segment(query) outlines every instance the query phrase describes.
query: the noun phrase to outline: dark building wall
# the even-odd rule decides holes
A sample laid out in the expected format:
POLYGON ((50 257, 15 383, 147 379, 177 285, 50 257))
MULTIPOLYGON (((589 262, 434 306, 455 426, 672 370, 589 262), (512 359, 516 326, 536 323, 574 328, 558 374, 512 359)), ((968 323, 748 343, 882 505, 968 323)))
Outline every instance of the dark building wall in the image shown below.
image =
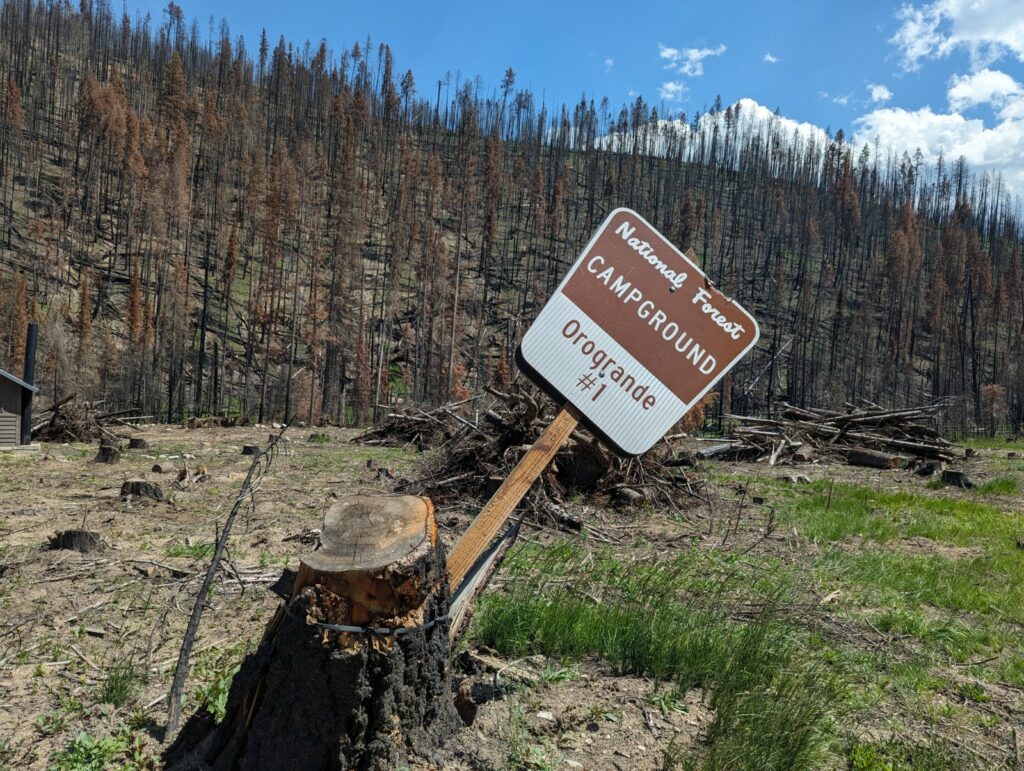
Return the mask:
POLYGON ((0 408, 6 412, 15 414, 20 416, 22 404, 22 387, 2 377, 0 377, 0 408))

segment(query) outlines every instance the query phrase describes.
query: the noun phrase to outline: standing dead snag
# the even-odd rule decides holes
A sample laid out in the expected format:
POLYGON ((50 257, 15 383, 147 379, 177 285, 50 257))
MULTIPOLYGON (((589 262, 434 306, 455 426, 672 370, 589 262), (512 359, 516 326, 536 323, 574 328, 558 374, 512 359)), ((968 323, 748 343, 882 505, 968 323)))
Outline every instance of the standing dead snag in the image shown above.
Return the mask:
POLYGON ((459 724, 449 683, 448 596, 444 550, 437 538, 433 507, 428 499, 416 497, 350 496, 328 509, 321 538, 323 549, 303 557, 290 599, 279 608, 256 652, 245 659, 231 687, 224 721, 215 729, 203 731, 202 718, 193 718, 166 756, 168 769, 230 768, 389 769, 401 766, 409 752, 428 757, 459 724))

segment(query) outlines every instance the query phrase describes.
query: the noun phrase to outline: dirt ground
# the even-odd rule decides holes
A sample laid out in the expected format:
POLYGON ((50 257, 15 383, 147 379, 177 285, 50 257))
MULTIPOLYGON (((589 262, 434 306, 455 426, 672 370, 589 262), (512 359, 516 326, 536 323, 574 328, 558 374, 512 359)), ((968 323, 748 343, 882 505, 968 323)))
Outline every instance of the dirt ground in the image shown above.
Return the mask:
MULTIPOLYGON (((96 445, 44 445, 39 453, 0 454, 0 769, 72 768, 66 748, 79 735, 124 737, 134 768, 158 767, 169 686, 185 625, 218 531, 252 460, 240 452, 244 444, 265 443, 273 428, 195 429, 155 426, 142 432, 150 449, 124 452, 118 464, 93 463, 96 445), (57 531, 92 530, 102 537, 102 547, 85 554, 48 546, 57 531), (120 497, 121 484, 130 477, 159 483, 166 501, 120 497), (208 479, 190 484, 150 470, 158 463, 207 473, 208 479)), ((506 768, 513 750, 520 768, 658 769, 669 755, 698 743, 712 718, 704 694, 695 689, 671 709, 660 708, 656 684, 648 678, 617 676, 600 662, 500 661, 535 677, 496 676, 495 652, 477 649, 471 639, 463 656, 477 672, 480 713, 444 750, 441 766, 459 769, 506 768)), ((280 600, 270 589, 286 566, 296 567, 333 496, 341 493, 393 491, 397 479, 420 474, 422 459, 411 451, 350 445, 351 431, 328 429, 328 442, 309 442, 309 429, 293 429, 257 494, 257 508, 240 516, 199 633, 184 715, 223 699, 234 666, 253 648, 280 600)), ((630 558, 650 558, 694 543, 798 561, 821 548, 790 527, 764 531, 772 501, 754 495, 762 486, 774 491, 779 474, 805 474, 808 478, 932 496, 969 496, 966 491, 937 490, 909 471, 880 471, 825 464, 778 469, 759 464, 715 463, 706 468, 705 501, 685 500, 686 512, 626 511, 569 501, 586 523, 590 540, 630 558)), ((988 699, 965 705, 987 716, 975 756, 1002 759, 1019 723, 1021 689, 1006 683, 988 689, 988 699)), ((851 622, 850 607, 833 613, 826 607, 816 623, 869 650, 892 643, 892 634, 851 622)), ((1017 472, 1002 450, 982 450, 969 469, 979 482, 1017 472)), ((898 548, 950 557, 970 556, 970 547, 944 545, 925 538, 907 538, 898 548)), ((472 514, 457 507, 441 507, 437 514, 442 536, 450 546, 472 514)), ((985 497, 1013 517, 1024 511, 1024 499, 1019 493, 985 497)), ((523 540, 541 544, 570 536, 536 524, 524 532, 523 540)), ((863 725, 864 735, 889 736, 890 724, 863 725)), ((859 542, 851 538, 842 548, 857 551, 859 542)))

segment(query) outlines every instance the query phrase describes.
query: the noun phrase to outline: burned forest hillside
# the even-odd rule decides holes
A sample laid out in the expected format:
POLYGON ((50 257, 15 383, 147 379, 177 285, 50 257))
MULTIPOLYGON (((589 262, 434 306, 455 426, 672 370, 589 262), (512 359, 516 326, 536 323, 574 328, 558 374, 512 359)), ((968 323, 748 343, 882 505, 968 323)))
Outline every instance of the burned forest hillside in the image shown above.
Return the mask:
POLYGON ((590 99, 554 107, 518 86, 514 71, 426 82, 395 66, 391 50, 377 41, 309 43, 233 37, 227 24, 202 30, 171 2, 159 19, 122 16, 104 0, 80 4, 10 0, 0 6, 0 315, 0 368, 19 373, 27 321, 40 322, 41 352, 37 375, 46 402, 75 393, 114 409, 128 405, 166 420, 221 413, 258 421, 287 418, 363 425, 381 405, 442 403, 513 377, 515 344, 598 223, 616 206, 631 206, 699 260, 714 282, 758 316, 763 332, 757 348, 722 384, 709 414, 769 412, 776 396, 796 406, 835 406, 861 398, 892 407, 958 397, 957 429, 1019 430, 1024 416, 1024 248, 1019 203, 996 177, 973 173, 961 158, 931 164, 875 146, 852 147, 842 137, 795 133, 747 102, 666 116, 640 99, 624 107, 590 99))

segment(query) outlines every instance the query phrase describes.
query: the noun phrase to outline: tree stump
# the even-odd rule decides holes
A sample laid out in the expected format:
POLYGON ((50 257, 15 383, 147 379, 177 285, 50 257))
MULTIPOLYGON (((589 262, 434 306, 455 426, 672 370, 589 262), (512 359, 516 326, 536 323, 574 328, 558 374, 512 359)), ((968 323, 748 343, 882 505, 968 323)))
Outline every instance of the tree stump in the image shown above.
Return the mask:
POLYGON ((123 497, 132 496, 137 498, 142 497, 146 497, 158 501, 164 500, 162 490, 158 484, 141 479, 129 479, 124 482, 119 493, 123 497))
POLYGON ((257 651, 245 659, 231 686, 224 722, 211 730, 201 714, 193 717, 166 754, 167 769, 390 769, 402 766, 409 753, 427 758, 459 724, 448 677, 448 590, 444 550, 437 538, 433 507, 428 499, 416 497, 352 496, 340 499, 327 512, 321 537, 323 548, 302 558, 290 598, 278 609, 257 651), (350 627, 341 631, 323 625, 350 627))
POLYGON ((973 481, 969 478, 965 472, 957 470, 947 470, 941 472, 941 480, 943 484, 967 489, 973 488, 975 486, 973 481))
POLYGON ((945 463, 938 460, 934 460, 925 462, 915 470, 916 474, 923 477, 932 476, 945 470, 945 463))
POLYGON ((59 531, 49 539, 49 549, 54 550, 66 549, 76 551, 84 554, 93 551, 101 550, 104 545, 102 539, 99 534, 92 531, 78 530, 69 530, 67 531, 59 531))
POLYGON ((128 449, 135 450, 142 450, 149 449, 148 441, 140 437, 133 437, 129 439, 128 449))
POLYGON ((116 446, 112 444, 101 444, 95 457, 93 462, 113 464, 118 462, 120 458, 120 449, 116 446))

